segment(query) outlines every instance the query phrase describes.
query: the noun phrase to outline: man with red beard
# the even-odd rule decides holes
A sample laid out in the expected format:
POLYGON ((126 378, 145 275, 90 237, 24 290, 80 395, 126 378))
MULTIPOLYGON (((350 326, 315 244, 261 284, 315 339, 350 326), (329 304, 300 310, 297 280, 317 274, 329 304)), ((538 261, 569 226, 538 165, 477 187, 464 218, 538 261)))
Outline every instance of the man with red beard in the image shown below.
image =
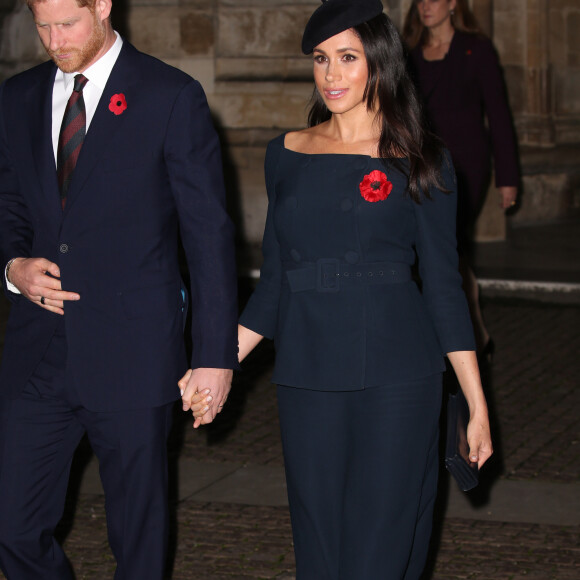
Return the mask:
POLYGON ((99 461, 106 502, 109 541, 117 563, 116 579, 161 579, 164 574, 167 546, 167 440, 172 406, 181 395, 183 410, 189 410, 193 395, 200 390, 211 395, 208 423, 222 409, 231 385, 232 369, 237 366, 236 291, 232 225, 226 212, 219 146, 203 91, 193 78, 138 51, 115 32, 110 23, 111 0, 28 0, 38 33, 51 60, 6 81, 0 88, 0 262, 11 307, 0 373, 0 566, 8 579, 73 579, 69 563, 52 534, 62 515, 72 455, 85 432, 99 461), (187 256, 192 297, 192 356, 188 362, 182 337, 189 300, 180 273, 178 254, 179 237, 187 256), (190 364, 195 370, 181 394, 176 382, 190 364))

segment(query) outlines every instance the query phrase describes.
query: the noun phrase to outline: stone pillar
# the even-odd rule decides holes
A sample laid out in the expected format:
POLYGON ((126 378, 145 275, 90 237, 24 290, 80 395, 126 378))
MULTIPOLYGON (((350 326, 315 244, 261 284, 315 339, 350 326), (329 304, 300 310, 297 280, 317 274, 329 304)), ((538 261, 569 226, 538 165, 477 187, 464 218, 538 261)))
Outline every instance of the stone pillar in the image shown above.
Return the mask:
POLYGON ((508 220, 514 225, 553 220, 577 214, 577 185, 580 178, 577 159, 580 132, 580 0, 502 0, 494 5, 494 39, 503 63, 521 149, 522 171, 522 194, 518 211, 508 220), (553 155, 547 148, 555 148, 553 155), (570 162, 575 155, 577 162, 570 162))
POLYGON ((555 145, 554 125, 552 116, 550 63, 548 0, 527 0, 526 62, 527 80, 526 86, 527 98, 527 121, 525 130, 521 136, 521 143, 539 145, 555 145))
POLYGON ((548 146, 554 145, 555 139, 551 102, 550 61, 548 0, 503 0, 494 4, 494 41, 505 69, 505 75, 512 107, 515 115, 520 144, 548 146))
POLYGON ((547 14, 549 41, 551 81, 551 102, 556 143, 580 143, 580 0, 551 0, 548 4, 547 14))

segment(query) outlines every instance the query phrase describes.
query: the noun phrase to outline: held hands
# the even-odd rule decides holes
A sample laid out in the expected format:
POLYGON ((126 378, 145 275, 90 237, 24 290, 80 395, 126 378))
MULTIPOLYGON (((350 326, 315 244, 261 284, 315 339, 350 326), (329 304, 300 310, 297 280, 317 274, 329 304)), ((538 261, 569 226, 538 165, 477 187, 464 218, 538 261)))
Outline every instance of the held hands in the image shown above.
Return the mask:
POLYGON ((221 412, 231 388, 233 373, 232 369, 202 368, 188 370, 178 383, 181 392, 184 411, 191 411, 195 419, 193 427, 197 429, 200 425, 212 423, 217 414, 221 412))
POLYGON ((62 315, 64 314, 64 301, 76 301, 80 299, 80 294, 61 290, 60 271, 58 265, 43 258, 16 258, 10 266, 8 281, 16 287, 26 298, 47 310, 62 315))
MULTIPOLYGON (((231 386, 233 371, 224 369, 205 369, 201 368, 187 371, 178 384, 181 391, 184 411, 190 410, 195 418, 193 427, 197 429, 200 425, 211 423, 217 414, 220 413, 227 399, 231 386), (218 388, 212 388, 211 373, 217 373, 214 379, 218 384, 218 388), (210 374, 208 380, 202 375, 206 372, 210 374)), ((240 363, 264 337, 244 327, 239 324, 238 329, 238 358, 240 363)))

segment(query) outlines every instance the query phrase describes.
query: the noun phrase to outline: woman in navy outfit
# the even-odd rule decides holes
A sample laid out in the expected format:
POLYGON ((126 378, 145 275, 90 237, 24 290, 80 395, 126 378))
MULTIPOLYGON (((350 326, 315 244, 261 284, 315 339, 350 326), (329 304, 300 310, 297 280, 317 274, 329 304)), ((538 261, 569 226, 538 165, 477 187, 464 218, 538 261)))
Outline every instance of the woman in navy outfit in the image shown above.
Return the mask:
POLYGON ((460 266, 472 316, 478 349, 481 354, 490 353, 493 346, 482 319, 478 301, 477 282, 467 260, 474 225, 483 204, 490 176, 490 159, 493 152, 496 185, 500 196, 500 208, 507 209, 516 204, 517 186, 519 180, 516 141, 498 59, 490 40, 479 32, 475 18, 469 9, 466 0, 415 0, 411 5, 405 21, 403 36, 409 48, 410 65, 422 96, 431 128, 442 140, 451 153, 458 180, 458 234, 461 252, 460 266))
MULTIPOLYGON (((306 26, 302 46, 304 54, 312 54, 316 89, 307 129, 279 136, 268 145, 265 164, 269 204, 263 242, 264 261, 260 281, 239 321, 239 357, 242 361, 263 337, 274 338, 277 353, 273 379, 277 390, 298 580, 418 580, 424 567, 430 535, 438 472, 438 422, 441 400, 441 375, 446 354, 455 368, 472 412, 468 432, 471 458, 482 466, 492 453, 486 404, 480 381, 469 314, 458 271, 455 232, 456 189, 452 163, 435 138, 423 130, 417 96, 406 72, 401 40, 378 0, 328 0, 315 12, 306 26), (419 257, 422 293, 410 276, 416 253, 419 257)), ((193 408, 196 426, 212 419, 202 415, 212 403, 203 392, 193 408)))

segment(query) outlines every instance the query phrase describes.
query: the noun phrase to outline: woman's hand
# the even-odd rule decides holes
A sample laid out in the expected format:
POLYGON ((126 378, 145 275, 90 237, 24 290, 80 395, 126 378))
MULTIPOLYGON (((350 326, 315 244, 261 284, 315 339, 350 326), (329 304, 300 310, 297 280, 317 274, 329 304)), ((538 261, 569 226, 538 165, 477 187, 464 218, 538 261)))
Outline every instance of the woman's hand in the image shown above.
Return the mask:
POLYGON ((489 422, 487 412, 483 413, 479 412, 471 416, 467 429, 467 439, 469 446, 469 456, 471 461, 478 464, 479 470, 491 456, 493 452, 489 422))
POLYGON ((513 186, 503 186, 498 188, 500 195, 500 207, 505 210, 516 205, 517 197, 517 187, 513 186))
POLYGON ((472 462, 477 462, 479 469, 490 458, 493 452, 487 406, 483 390, 475 351, 456 351, 447 353, 448 358, 452 365, 461 388, 467 401, 470 412, 470 419, 467 429, 467 439, 469 446, 469 457, 472 462))

